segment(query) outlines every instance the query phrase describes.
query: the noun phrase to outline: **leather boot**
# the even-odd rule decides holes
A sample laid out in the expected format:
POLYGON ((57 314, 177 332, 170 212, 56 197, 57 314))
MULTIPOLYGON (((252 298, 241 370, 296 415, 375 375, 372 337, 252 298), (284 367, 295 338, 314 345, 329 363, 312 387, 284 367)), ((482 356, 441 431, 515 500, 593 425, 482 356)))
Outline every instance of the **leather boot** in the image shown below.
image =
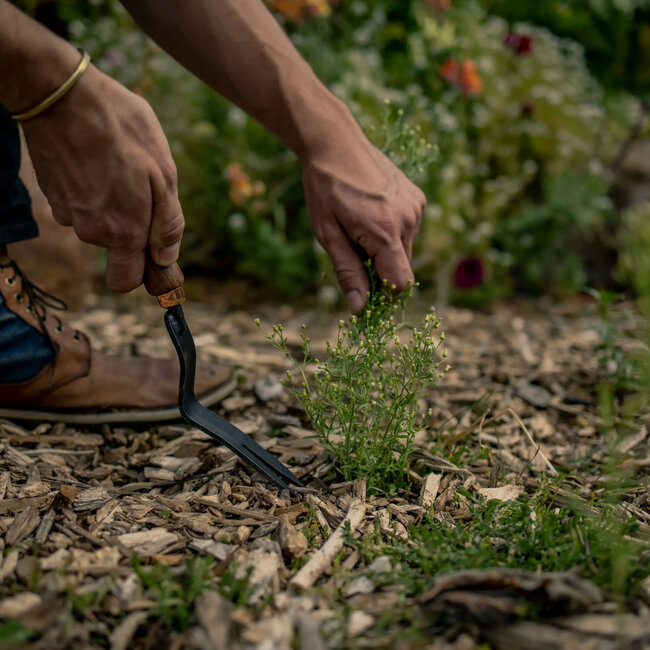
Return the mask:
MULTIPOLYGON (((80 424, 163 421, 180 418, 177 406, 179 367, 177 360, 165 360, 134 357, 122 358, 108 356, 92 349, 87 335, 63 325, 58 317, 50 313, 51 309, 66 309, 66 304, 29 282, 16 264, 0 249, 0 290, 6 307, 31 327, 41 332, 52 349, 52 360, 32 378, 15 383, 0 383, 0 417, 46 421, 61 421, 80 424)), ((196 393, 204 407, 214 405, 235 389, 236 380, 230 370, 221 366, 203 364, 198 366, 195 384, 196 393)))

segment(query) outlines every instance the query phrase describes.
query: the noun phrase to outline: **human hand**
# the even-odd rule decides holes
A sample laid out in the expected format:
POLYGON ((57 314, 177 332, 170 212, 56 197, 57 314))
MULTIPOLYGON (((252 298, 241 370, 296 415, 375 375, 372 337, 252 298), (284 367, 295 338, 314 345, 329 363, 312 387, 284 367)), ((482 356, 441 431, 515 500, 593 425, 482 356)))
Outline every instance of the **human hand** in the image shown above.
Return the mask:
POLYGON ((426 200, 424 193, 407 178, 388 158, 361 135, 338 152, 331 150, 303 161, 303 183, 309 215, 318 241, 330 256, 351 312, 358 313, 365 305, 369 281, 363 262, 355 250, 354 244, 360 245, 374 261, 378 276, 400 291, 414 280, 410 264, 413 243, 418 231, 426 200))
POLYGON ((21 123, 39 184, 50 203, 55 220, 62 225, 73 227, 80 240, 107 248, 106 284, 114 291, 127 292, 141 284, 145 266, 145 255, 147 251, 158 265, 167 266, 177 260, 185 220, 177 196, 175 166, 162 128, 148 103, 90 65, 75 87, 64 97, 41 115, 21 123))

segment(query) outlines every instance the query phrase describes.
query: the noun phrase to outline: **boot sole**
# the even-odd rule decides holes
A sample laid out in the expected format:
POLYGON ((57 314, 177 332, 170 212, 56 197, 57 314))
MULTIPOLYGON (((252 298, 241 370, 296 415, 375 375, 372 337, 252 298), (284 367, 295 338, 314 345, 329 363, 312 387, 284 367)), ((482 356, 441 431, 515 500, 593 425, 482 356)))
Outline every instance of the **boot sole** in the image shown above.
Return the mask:
MULTIPOLYGON (((119 411, 94 412, 51 411, 36 409, 27 409, 0 407, 0 417, 10 419, 31 421, 64 422, 69 424, 86 425, 126 423, 137 423, 162 422, 181 419, 178 407, 168 407, 157 409, 139 409, 119 411)), ((208 407, 215 405, 233 392, 237 385, 237 378, 233 376, 214 390, 199 397, 199 401, 203 406, 208 407)))

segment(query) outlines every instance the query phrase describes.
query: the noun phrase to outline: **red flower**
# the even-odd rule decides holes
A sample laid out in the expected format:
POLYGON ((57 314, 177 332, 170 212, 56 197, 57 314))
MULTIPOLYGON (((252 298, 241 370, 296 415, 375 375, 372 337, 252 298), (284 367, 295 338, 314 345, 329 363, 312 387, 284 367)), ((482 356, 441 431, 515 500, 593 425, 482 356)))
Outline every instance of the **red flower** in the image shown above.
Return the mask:
POLYGON ((469 289, 477 287, 481 285, 483 281, 485 272, 483 262, 479 257, 474 256, 462 259, 457 266, 454 275, 454 284, 458 287, 464 289, 469 289))
POLYGON ((425 4, 434 11, 441 13, 447 12, 452 8, 452 4, 451 0, 425 0, 425 4))
POLYGON ((531 53, 533 48, 533 39, 528 35, 522 34, 508 33, 504 39, 504 44, 511 49, 518 55, 527 55, 531 53))
POLYGON ((459 80, 459 68, 456 60, 452 59, 447 59, 438 69, 439 74, 448 82, 453 85, 457 84, 459 80))

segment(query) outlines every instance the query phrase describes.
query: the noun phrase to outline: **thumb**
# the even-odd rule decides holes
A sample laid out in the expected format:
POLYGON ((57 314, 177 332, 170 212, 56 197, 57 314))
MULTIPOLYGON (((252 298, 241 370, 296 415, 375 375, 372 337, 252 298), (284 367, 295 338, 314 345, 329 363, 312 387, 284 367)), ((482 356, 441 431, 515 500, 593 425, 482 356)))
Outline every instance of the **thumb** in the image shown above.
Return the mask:
POLYGON ((366 295, 369 290, 369 282, 368 275, 361 258, 350 240, 337 223, 333 222, 325 237, 321 243, 331 259, 340 285, 346 298, 349 310, 354 314, 360 312, 366 304, 366 295))
POLYGON ((177 260, 179 253, 181 240, 184 228, 184 216, 175 189, 173 190, 168 186, 164 188, 164 192, 158 193, 153 185, 153 211, 148 244, 150 254, 154 262, 161 266, 169 266, 177 260))

